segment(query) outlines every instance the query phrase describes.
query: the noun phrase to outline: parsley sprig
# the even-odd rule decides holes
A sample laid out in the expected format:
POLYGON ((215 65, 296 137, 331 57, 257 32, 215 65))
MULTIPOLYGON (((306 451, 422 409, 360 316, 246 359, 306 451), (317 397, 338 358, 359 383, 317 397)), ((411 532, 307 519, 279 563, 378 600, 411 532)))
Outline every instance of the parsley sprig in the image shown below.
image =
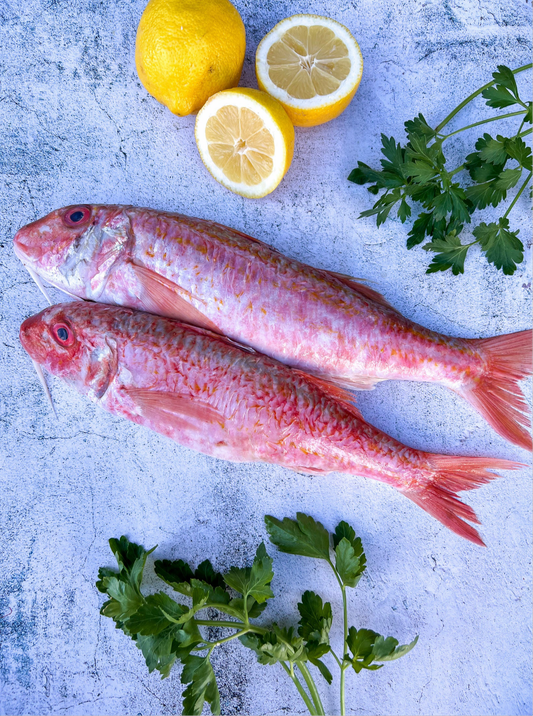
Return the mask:
POLYGON ((422 114, 404 123, 408 142, 403 145, 382 134, 382 170, 374 170, 362 161, 349 175, 348 180, 360 185, 369 184, 368 190, 375 195, 383 192, 371 209, 362 212, 360 217, 376 216, 377 227, 385 222, 394 208, 402 224, 411 217, 413 204, 419 203, 425 211, 420 212, 408 234, 407 248, 411 249, 429 239, 422 248, 435 254, 426 273, 451 269, 454 275, 463 274, 466 254, 472 246, 478 245, 488 261, 509 276, 523 260, 523 245, 518 236, 519 230, 511 231, 507 216, 532 178, 532 151, 523 140, 533 129, 523 129, 525 124, 532 124, 532 102, 524 102, 519 95, 515 75, 533 66, 529 64, 513 70, 501 64, 492 76, 493 80, 477 90, 457 106, 435 129, 431 128, 422 114), (476 142, 475 151, 467 156, 464 163, 451 170, 447 169, 442 143, 459 133, 475 127, 511 117, 523 117, 516 134, 510 137, 485 133, 476 142), (489 107, 499 109, 518 107, 513 111, 484 119, 446 134, 441 131, 463 108, 481 94, 489 107), (520 182, 525 172, 526 176, 504 214, 496 221, 487 224, 483 222, 473 229, 474 242, 463 244, 459 238, 464 226, 472 221, 472 213, 490 206, 495 207, 507 199, 507 193, 520 182), (464 188, 455 178, 462 172, 467 172, 473 183, 464 188))
POLYGON ((408 653, 416 644, 418 636, 409 645, 401 645, 392 637, 385 638, 372 630, 348 626, 347 589, 356 586, 366 568, 366 559, 361 541, 347 522, 340 522, 331 536, 319 521, 299 512, 296 519, 264 517, 270 540, 281 552, 324 560, 332 569, 342 593, 344 646, 342 654, 336 654, 330 643, 330 632, 333 622, 332 606, 313 591, 305 591, 297 606, 300 616, 297 627, 261 626, 256 621, 272 598, 273 562, 263 543, 258 547, 252 565, 244 568, 232 567, 225 575, 215 571, 208 559, 194 570, 184 561, 155 560, 155 574, 180 595, 187 598, 187 603, 173 599, 164 590, 144 597, 140 589, 147 557, 153 552, 123 537, 108 541, 118 563, 118 571, 101 567, 96 587, 110 598, 101 607, 101 614, 114 620, 116 627, 132 638, 143 654, 149 671, 158 670, 165 679, 176 662, 183 664, 181 682, 187 685, 183 693, 183 714, 201 714, 205 702, 209 704, 213 714, 220 714, 220 698, 211 658, 214 649, 236 638, 255 653, 260 664, 268 665, 279 664, 294 683, 310 714, 318 716, 325 713, 310 667, 315 667, 329 685, 334 678, 323 659, 327 654, 340 670, 340 696, 341 714, 345 715, 345 675, 347 671, 374 670, 408 653), (231 631, 229 635, 213 641, 203 636, 201 628, 213 627, 231 631), (214 609, 224 618, 210 618, 214 609))

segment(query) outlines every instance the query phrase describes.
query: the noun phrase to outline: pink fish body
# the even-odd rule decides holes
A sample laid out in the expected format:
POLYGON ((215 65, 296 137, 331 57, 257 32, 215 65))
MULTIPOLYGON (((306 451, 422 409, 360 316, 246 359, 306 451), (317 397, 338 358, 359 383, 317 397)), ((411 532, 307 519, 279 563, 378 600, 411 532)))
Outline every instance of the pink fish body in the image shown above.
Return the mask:
POLYGON ((33 359, 105 409, 146 426, 192 449, 231 461, 262 461, 278 464, 294 470, 319 474, 337 471, 373 478, 394 486, 458 534, 478 544, 483 544, 476 530, 467 521, 478 522, 473 510, 459 501, 455 493, 480 486, 494 477, 487 469, 513 469, 518 464, 498 459, 446 457, 411 449, 365 422, 344 390, 243 347, 226 338, 177 321, 117 307, 75 302, 50 307, 23 322, 20 333, 22 345, 33 359))
POLYGON ((214 222, 128 206, 94 206, 62 208, 19 230, 15 238, 15 251, 26 266, 50 283, 79 298, 135 308, 173 318, 221 333, 276 359, 344 387, 368 390, 380 381, 394 378, 442 383, 470 401, 502 436, 527 449, 532 449, 527 405, 517 381, 531 373, 531 331, 480 340, 453 338, 426 329, 401 316, 380 294, 351 278, 311 267, 289 258, 264 243, 214 222))

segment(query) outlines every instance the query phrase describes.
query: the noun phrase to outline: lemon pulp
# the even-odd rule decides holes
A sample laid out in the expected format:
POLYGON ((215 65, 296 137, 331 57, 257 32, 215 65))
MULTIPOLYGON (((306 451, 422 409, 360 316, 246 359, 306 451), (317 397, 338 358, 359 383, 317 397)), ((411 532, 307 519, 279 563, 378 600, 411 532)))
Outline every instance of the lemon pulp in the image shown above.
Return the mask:
POLYGON ((256 72, 259 88, 277 99, 282 104, 295 126, 312 126, 326 122, 336 117, 348 106, 358 87, 362 76, 363 61, 359 45, 348 29, 336 21, 326 17, 299 14, 289 17, 279 23, 261 40, 256 53, 256 72))
POLYGON ((248 88, 236 88, 217 93, 210 98, 198 114, 195 127, 195 135, 199 153, 206 167, 215 179, 230 190, 249 198, 261 198, 275 189, 287 171, 292 161, 294 142, 294 128, 284 108, 276 99, 261 91, 248 88))
POLYGON ((205 131, 209 154, 213 162, 224 174, 232 182, 254 186, 259 184, 271 174, 273 169, 273 157, 275 150, 274 138, 258 115, 247 107, 224 106, 208 119, 205 131))
POLYGON ((330 95, 337 91, 350 72, 351 66, 348 49, 343 41, 329 28, 319 25, 311 26, 297 25, 284 33, 281 38, 271 46, 267 55, 268 70, 271 81, 295 99, 310 99, 314 97, 330 95))

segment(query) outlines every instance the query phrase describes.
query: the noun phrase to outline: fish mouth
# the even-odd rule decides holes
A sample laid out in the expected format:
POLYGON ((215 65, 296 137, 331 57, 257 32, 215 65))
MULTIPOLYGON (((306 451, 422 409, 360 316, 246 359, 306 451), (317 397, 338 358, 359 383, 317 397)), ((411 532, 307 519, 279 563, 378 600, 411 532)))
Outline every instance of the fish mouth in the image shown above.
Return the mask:
POLYGON ((36 240, 33 229, 37 227, 38 221, 24 226, 17 231, 13 239, 14 251, 17 257, 25 264, 33 260, 37 260, 40 258, 42 251, 40 251, 40 242, 36 240))
POLYGON ((42 325, 39 313, 26 319, 21 325, 19 335, 20 341, 24 349, 33 360, 40 364, 44 363, 46 357, 44 347, 42 344, 42 325), (41 345, 41 351, 39 348, 41 345))
MULTIPOLYGON (((46 299, 49 305, 54 305, 42 281, 41 277, 32 266, 28 257, 16 242, 14 245, 14 252, 30 275, 33 280, 46 299)), ((48 278, 45 280, 49 285, 61 291, 67 295, 70 296, 76 300, 85 300, 80 297, 55 283, 48 278)))

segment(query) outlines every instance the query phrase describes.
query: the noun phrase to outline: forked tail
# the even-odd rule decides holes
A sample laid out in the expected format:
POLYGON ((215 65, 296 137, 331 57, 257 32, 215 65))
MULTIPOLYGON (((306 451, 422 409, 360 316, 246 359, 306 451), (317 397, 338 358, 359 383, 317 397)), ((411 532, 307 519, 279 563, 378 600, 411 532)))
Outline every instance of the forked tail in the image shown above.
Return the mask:
POLYGON ((481 524, 472 507, 461 502, 456 493, 477 488, 499 476, 487 470, 504 469, 518 469, 522 464, 502 459, 477 457, 456 457, 427 454, 434 476, 426 483, 401 492, 413 501, 452 531, 464 538, 480 546, 485 545, 478 532, 469 522, 481 524))
POLYGON ((513 443, 528 450, 532 450, 531 424, 528 406, 518 382, 532 373, 532 330, 490 338, 471 340, 486 361, 486 372, 476 384, 471 384, 460 389, 459 393, 476 408, 499 434, 513 443))

